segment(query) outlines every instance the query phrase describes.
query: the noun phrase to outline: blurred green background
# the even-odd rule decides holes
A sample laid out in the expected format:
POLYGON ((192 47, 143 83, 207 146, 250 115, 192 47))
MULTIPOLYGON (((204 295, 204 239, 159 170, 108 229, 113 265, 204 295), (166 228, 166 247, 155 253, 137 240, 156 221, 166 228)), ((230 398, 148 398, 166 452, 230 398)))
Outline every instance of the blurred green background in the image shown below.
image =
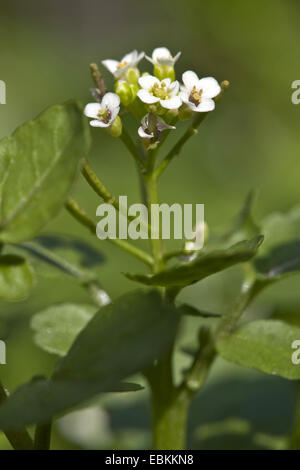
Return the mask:
MULTIPOLYGON (((84 103, 91 101, 89 89, 92 85, 88 64, 108 58, 118 59, 133 49, 145 50, 149 55, 156 46, 167 46, 173 54, 183 51, 177 66, 178 79, 186 69, 195 70, 199 76, 214 76, 219 80, 228 79, 231 84, 230 90, 203 124, 197 137, 190 141, 161 181, 160 198, 166 202, 205 203, 207 225, 219 229, 229 226, 250 189, 256 188, 260 193, 255 207, 258 219, 270 212, 287 210, 300 201, 299 117, 300 107, 291 103, 291 83, 300 78, 300 65, 298 49, 300 42, 299 18, 300 6, 298 0, 226 0, 196 0, 122 1, 72 0, 44 2, 36 0, 1 0, 0 77, 7 84, 7 105, 0 105, 0 137, 8 135, 21 123, 32 118, 49 105, 72 98, 80 99, 84 103)), ((194 401, 190 422, 189 446, 193 448, 231 448, 236 449, 281 447, 281 436, 288 435, 293 425, 296 395, 295 384, 218 361, 205 388, 194 401), (214 423, 221 420, 224 426, 216 428, 214 423)), ((52 444, 54 448, 141 448, 149 446, 149 412, 146 392, 99 398, 93 408, 71 415, 57 423, 52 444)), ((87 294, 67 279, 41 279, 28 300, 19 304, 0 304, 0 337, 7 341, 7 365, 0 365, 0 379, 11 390, 38 373, 49 374, 57 358, 43 353, 34 345, 29 323, 32 314, 53 303, 62 301, 89 302, 87 294)), ((98 129, 93 129, 93 146, 90 161, 112 192, 128 195, 130 202, 137 202, 139 191, 134 164, 120 141, 111 138, 98 129)), ((140 264, 114 247, 91 236, 75 223, 63 210, 45 231, 79 235, 105 254, 107 263, 98 268, 100 282, 112 297, 134 288, 134 284, 123 277, 121 272, 140 270, 140 264)), ((201 308, 224 312, 232 303, 240 282, 240 268, 233 268, 186 290, 181 298, 201 308)), ((268 290, 259 297, 249 315, 262 317, 270 315, 274 308, 286 312, 300 307, 299 276, 268 290)), ((89 213, 94 216, 98 201, 79 177, 72 191, 89 213)), ((195 321, 188 321, 182 334, 182 343, 194 342, 195 321)), ((185 366, 186 358, 178 351, 177 370, 185 366)), ((10 448, 4 438, 0 436, 0 448, 10 448)), ((113 85, 112 77, 104 71, 108 84, 113 85)), ((151 65, 143 61, 143 68, 151 72, 151 65)), ((136 133, 136 124, 128 123, 136 133)))

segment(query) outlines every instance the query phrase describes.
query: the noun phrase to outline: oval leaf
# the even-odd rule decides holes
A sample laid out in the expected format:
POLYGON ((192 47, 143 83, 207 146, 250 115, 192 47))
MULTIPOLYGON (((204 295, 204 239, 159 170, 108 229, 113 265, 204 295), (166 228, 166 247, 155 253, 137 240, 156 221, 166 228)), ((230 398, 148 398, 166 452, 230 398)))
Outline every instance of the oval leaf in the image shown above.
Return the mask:
POLYGON ((76 339, 68 354, 60 361, 51 380, 34 381, 24 385, 18 389, 0 407, 0 429, 14 428, 48 420, 54 415, 63 412, 101 392, 115 391, 129 386, 119 383, 129 376, 142 371, 156 360, 172 344, 178 326, 179 314, 175 307, 165 303, 159 293, 155 291, 149 292, 136 291, 122 296, 112 304, 104 307, 95 315, 76 339))
POLYGON ((0 257, 0 299, 11 301, 17 301, 22 300, 27 297, 34 284, 34 275, 33 271, 24 258, 13 255, 4 255, 0 257))
POLYGON ((55 379, 75 379, 82 380, 83 377, 89 380, 107 378, 118 382, 123 378, 149 365, 170 343, 173 338, 177 328, 179 314, 175 307, 165 303, 158 292, 154 291, 149 292, 137 291, 123 296, 116 301, 100 310, 92 319, 87 326, 78 336, 68 354, 59 362, 54 375, 55 379))
POLYGON ((292 326, 280 321, 272 320, 258 320, 245 325, 237 329, 231 334, 227 334, 221 337, 217 342, 217 349, 220 355, 225 359, 245 367, 253 368, 269 374, 276 375, 289 379, 295 380, 300 379, 300 365, 293 364, 292 359, 292 355, 294 351, 291 344, 296 340, 300 340, 300 328, 292 326))
POLYGON ((45 380, 34 380, 19 387, 0 407, 0 429, 4 430, 21 428, 28 425, 47 421, 57 414, 66 411, 84 401, 101 392, 127 392, 138 391, 142 389, 139 385, 128 383, 122 383, 111 386, 104 386, 97 381, 83 382, 45 380))
POLYGON ((48 308, 41 312, 34 315, 31 321, 31 326, 35 332, 35 341, 38 346, 47 352, 63 356, 67 353, 73 342, 82 329, 86 326, 89 321, 96 312, 98 308, 92 305, 76 304, 65 303, 63 304, 55 305, 48 308))
POLYGON ((271 214, 263 221, 262 228, 265 238, 265 242, 259 255, 255 260, 254 265, 260 279, 272 282, 292 274, 296 274, 300 272, 300 207, 298 206, 286 214, 278 213, 271 214))
POLYGON ((0 148, 0 240, 4 242, 18 242, 31 238, 39 232, 44 226, 58 211, 73 181, 79 160, 85 153, 87 149, 87 129, 80 105, 75 102, 69 102, 65 104, 50 107, 34 120, 26 123, 17 129, 12 136, 1 141, 0 148))

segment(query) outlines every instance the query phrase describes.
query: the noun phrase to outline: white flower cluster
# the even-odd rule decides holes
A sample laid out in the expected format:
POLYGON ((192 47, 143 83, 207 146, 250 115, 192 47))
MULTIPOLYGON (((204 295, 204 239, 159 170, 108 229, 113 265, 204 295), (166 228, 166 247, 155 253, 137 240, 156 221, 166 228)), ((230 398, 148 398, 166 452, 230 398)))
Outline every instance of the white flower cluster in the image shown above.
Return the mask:
MULTIPOLYGON (((189 113, 209 112, 215 109, 215 102, 213 98, 220 94, 221 88, 217 81, 211 77, 199 78, 194 71, 185 71, 182 76, 182 85, 175 78, 174 66, 181 54, 180 52, 173 57, 168 49, 164 47, 154 49, 151 57, 145 56, 144 52, 139 53, 135 50, 123 57, 120 61, 114 60, 105 60, 101 63, 112 73, 117 81, 116 93, 106 93, 98 103, 89 103, 85 108, 84 112, 87 117, 92 118, 90 123, 92 126, 109 128, 114 124, 119 113, 121 103, 131 110, 130 105, 136 101, 140 103, 140 111, 145 115, 139 129, 139 136, 144 139, 156 139, 155 133, 167 129, 176 128, 163 121, 162 116, 171 111, 178 115, 184 110, 189 113), (154 76, 144 72, 141 76, 137 66, 144 57, 154 65, 154 76), (153 118, 147 119, 148 113, 156 115, 156 124, 152 129, 146 128, 146 122, 153 122, 153 118)), ((118 117, 120 126, 122 121, 118 117)), ((137 111, 137 105, 133 109, 137 111)))

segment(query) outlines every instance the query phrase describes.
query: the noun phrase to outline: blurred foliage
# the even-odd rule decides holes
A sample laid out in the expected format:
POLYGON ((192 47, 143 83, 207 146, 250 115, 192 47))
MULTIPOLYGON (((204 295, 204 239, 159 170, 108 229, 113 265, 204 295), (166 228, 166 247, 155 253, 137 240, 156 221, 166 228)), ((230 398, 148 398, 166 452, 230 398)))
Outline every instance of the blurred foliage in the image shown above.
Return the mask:
MULTIPOLYGON (((296 0, 210 1, 203 0, 143 2, 135 0, 108 2, 93 0, 70 0, 49 2, 2 0, 0 37, 1 51, 0 78, 7 83, 7 105, 0 105, 0 137, 10 134, 18 125, 36 115, 47 106, 73 98, 86 102, 90 101, 89 89, 92 85, 88 65, 106 58, 117 58, 135 48, 149 52, 155 47, 165 44, 174 53, 181 50, 183 54, 177 65, 179 75, 189 67, 204 76, 209 75, 232 82, 230 91, 202 126, 197 137, 191 141, 163 179, 160 197, 166 202, 205 203, 206 217, 209 226, 228 227, 249 190, 256 187, 260 192, 255 211, 259 219, 269 212, 287 210, 300 201, 298 141, 298 127, 300 108, 291 104, 291 82, 300 78, 300 64, 298 58, 300 3, 296 0)), ((296 396, 295 385, 277 378, 242 369, 219 360, 214 367, 209 383, 195 399, 190 416, 190 445, 194 448, 265 448, 274 446, 275 441, 263 435, 286 436, 292 428, 296 396), (221 420, 226 423, 230 419, 231 427, 217 432, 199 432, 200 427, 221 420), (237 434, 236 429, 245 420, 262 437, 255 439, 248 433, 237 434)), ((55 358, 37 349, 29 329, 30 316, 56 302, 90 302, 87 293, 68 279, 40 280, 29 300, 20 303, 0 303, 0 338, 7 341, 7 366, 0 366, 1 379, 11 391, 37 373, 50 374, 55 358)), ((92 436, 89 444, 73 436, 59 425, 52 444, 53 448, 96 447, 108 448, 145 447, 149 441, 149 412, 145 403, 146 391, 135 394, 100 398, 100 405, 108 415, 99 414, 103 439, 95 443, 92 436)), ((129 203, 137 200, 139 190, 134 165, 118 141, 94 129, 91 162, 113 193, 128 194, 129 203)), ((112 297, 134 288, 134 284, 121 275, 122 270, 140 270, 139 263, 109 244, 91 238, 63 210, 58 218, 47 228, 47 232, 75 235, 92 243, 95 248, 105 253, 108 262, 97 268, 101 283, 112 297)), ((231 305, 240 280, 239 268, 231 268, 226 275, 219 274, 185 290, 182 299, 204 310, 223 312, 231 305)), ((299 276, 268 289, 261 295, 247 314, 251 318, 269 317, 274 309, 296 309, 299 304, 299 276)), ((85 209, 94 216, 97 199, 79 177, 74 190, 85 209)), ((182 335, 182 343, 191 344, 198 318, 187 319, 182 335)), ((188 359, 178 351, 178 368, 184 367, 188 359)), ((9 448, 5 440, 0 435, 0 448, 9 448)), ((105 72, 105 77, 112 86, 111 77, 105 72)))

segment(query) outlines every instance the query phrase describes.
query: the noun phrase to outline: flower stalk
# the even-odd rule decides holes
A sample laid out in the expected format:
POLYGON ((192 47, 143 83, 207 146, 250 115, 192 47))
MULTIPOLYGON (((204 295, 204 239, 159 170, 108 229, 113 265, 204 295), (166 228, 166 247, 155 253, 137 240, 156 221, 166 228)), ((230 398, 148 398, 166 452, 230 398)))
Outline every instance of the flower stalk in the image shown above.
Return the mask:
MULTIPOLYGON (((96 224, 86 213, 73 198, 68 198, 65 204, 65 207, 70 214, 82 225, 86 227, 90 231, 94 234, 96 233, 96 224)), ((152 257, 149 254, 124 240, 118 239, 119 238, 112 239, 108 238, 107 240, 130 254, 152 268, 154 262, 152 257)))

